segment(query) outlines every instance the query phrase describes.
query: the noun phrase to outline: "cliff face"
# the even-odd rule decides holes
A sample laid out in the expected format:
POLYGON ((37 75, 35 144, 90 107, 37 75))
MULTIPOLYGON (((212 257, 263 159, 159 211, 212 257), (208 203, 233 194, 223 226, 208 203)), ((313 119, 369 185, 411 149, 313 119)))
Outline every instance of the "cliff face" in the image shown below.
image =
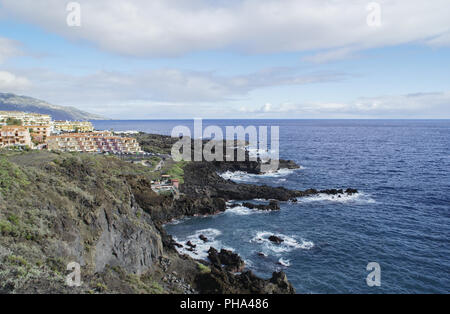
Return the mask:
POLYGON ((291 286, 287 286, 282 274, 275 274, 271 280, 259 279, 250 272, 237 276, 218 266, 206 266, 176 252, 171 237, 164 232, 161 223, 172 218, 198 214, 210 214, 226 208, 224 198, 212 198, 207 195, 185 196, 177 200, 155 194, 150 187, 150 181, 155 175, 150 168, 125 162, 116 158, 96 155, 41 152, 22 152, 0 151, 0 293, 184 293, 207 292, 226 293, 230 292, 287 293, 294 291, 291 286), (70 287, 65 284, 65 276, 70 273, 66 268, 71 261, 81 264, 82 286, 70 287))
MULTIPOLYGON (((72 261, 79 263, 87 276, 104 272, 107 267, 116 267, 127 273, 140 275, 157 269, 158 260, 163 254, 163 247, 160 234, 152 220, 138 205, 126 182, 121 176, 121 171, 138 171, 142 170, 115 159, 97 156, 77 155, 59 155, 43 152, 33 153, 1 155, 0 177, 1 197, 0 231, 2 235, 0 242, 1 258, 5 259, 0 274, 0 285, 3 291, 10 292, 37 288, 40 284, 36 282, 52 281, 60 284, 67 264, 72 261), (15 276, 16 271, 23 272, 23 276, 15 276)), ((59 286, 64 292, 66 287, 59 286)))

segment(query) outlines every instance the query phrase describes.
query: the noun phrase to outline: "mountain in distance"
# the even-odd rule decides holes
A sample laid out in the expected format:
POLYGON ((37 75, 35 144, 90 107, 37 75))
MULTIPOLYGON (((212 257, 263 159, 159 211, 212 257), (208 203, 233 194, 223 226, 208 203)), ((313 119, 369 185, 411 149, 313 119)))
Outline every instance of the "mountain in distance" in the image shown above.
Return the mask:
POLYGON ((30 97, 17 95, 10 93, 0 93, 0 111, 19 111, 51 115, 53 120, 108 120, 108 118, 86 112, 73 107, 53 105, 41 100, 30 97))

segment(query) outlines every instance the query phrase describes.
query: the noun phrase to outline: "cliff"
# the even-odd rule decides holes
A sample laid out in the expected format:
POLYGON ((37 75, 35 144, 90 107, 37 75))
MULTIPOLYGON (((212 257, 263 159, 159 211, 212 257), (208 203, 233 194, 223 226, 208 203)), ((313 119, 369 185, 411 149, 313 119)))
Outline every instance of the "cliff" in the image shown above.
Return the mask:
POLYGON ((262 293, 290 293, 294 291, 282 273, 275 273, 272 279, 264 280, 247 271, 239 275, 234 275, 218 265, 204 265, 186 256, 181 256, 175 251, 172 240, 161 227, 161 223, 172 217, 212 212, 216 205, 223 206, 223 200, 205 197, 201 199, 194 197, 177 200, 155 194, 149 188, 149 182, 155 175, 150 167, 129 163, 114 157, 84 154, 54 153, 42 151, 18 152, 4 150, 0 152, 0 293, 211 293, 245 292, 262 293), (77 262, 81 265, 82 285, 78 287, 70 287, 65 284, 65 277, 69 272, 66 268, 70 262, 77 262))

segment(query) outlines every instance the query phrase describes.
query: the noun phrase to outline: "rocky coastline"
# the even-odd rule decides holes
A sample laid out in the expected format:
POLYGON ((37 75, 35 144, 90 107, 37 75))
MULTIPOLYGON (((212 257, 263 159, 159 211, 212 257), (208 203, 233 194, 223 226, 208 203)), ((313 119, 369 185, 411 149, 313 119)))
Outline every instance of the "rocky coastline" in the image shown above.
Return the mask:
MULTIPOLYGON (((261 279, 245 268, 245 264, 236 253, 210 248, 208 261, 195 260, 188 256, 179 254, 177 248, 181 245, 195 250, 194 244, 178 243, 164 230, 164 224, 172 220, 197 215, 212 215, 225 211, 230 201, 241 201, 258 210, 280 210, 280 202, 296 202, 297 198, 322 193, 335 195, 357 193, 357 190, 315 190, 297 191, 276 187, 241 184, 223 178, 218 174, 228 171, 247 171, 258 175, 260 167, 258 161, 226 162, 189 162, 183 164, 183 182, 178 196, 156 194, 152 189, 152 180, 155 176, 153 169, 111 156, 83 154, 43 152, 8 152, 2 151, 0 158, 0 293, 295 293, 294 289, 283 272, 276 272, 270 279, 261 279), (67 266, 71 262, 79 263, 82 270, 82 284, 76 287, 66 286, 67 266), (253 199, 265 199, 267 204, 254 204, 253 199)), ((160 153, 167 154, 168 142, 175 140, 157 135, 147 135, 140 133, 139 138, 148 145, 150 151, 156 147, 160 153)), ((293 169, 298 167, 294 162, 280 160, 281 167, 293 169)), ((203 236, 200 240, 207 242, 207 237, 203 236)))
MULTIPOLYGON (((225 162, 209 162, 205 161, 188 163, 184 168, 184 184, 180 187, 181 197, 175 200, 158 196, 149 197, 151 192, 141 190, 146 185, 142 181, 138 184, 130 183, 131 187, 138 190, 134 192, 137 201, 142 208, 150 208, 149 213, 155 221, 162 225, 176 219, 193 216, 218 214, 234 206, 243 206, 251 209, 266 210, 280 210, 280 202, 297 202, 298 198, 320 194, 326 194, 339 196, 359 193, 354 189, 331 189, 323 190, 309 189, 304 191, 290 190, 280 187, 254 185, 238 183, 222 178, 220 174, 229 171, 245 172, 255 174, 261 174, 261 160, 250 161, 247 153, 245 161, 225 162), (259 204, 251 203, 253 199, 266 200, 265 204, 259 204), (244 201, 240 204, 229 204, 230 201, 244 201)), ((272 278, 265 281, 255 276, 249 271, 241 273, 245 268, 245 264, 237 254, 224 250, 218 251, 212 247, 208 250, 208 261, 200 261, 210 268, 210 273, 202 275, 201 286, 209 293, 240 293, 244 292, 259 293, 292 293, 296 291, 288 281, 285 273, 274 273, 272 278), (253 287, 241 287, 242 290, 236 290, 241 281, 254 283, 253 287), (279 284, 277 288, 272 287, 274 282, 279 284), (271 289, 265 287, 270 283, 271 289), (230 290, 232 285, 235 290, 230 290)), ((181 244, 174 241, 161 227, 161 232, 165 246, 174 250, 184 246, 188 251, 195 252, 196 248, 192 243, 181 244)), ((279 160, 279 169, 299 169, 299 165, 290 160, 279 160)), ((281 240, 273 234, 273 243, 281 240)), ((201 235, 203 241, 208 241, 205 236, 201 235)))

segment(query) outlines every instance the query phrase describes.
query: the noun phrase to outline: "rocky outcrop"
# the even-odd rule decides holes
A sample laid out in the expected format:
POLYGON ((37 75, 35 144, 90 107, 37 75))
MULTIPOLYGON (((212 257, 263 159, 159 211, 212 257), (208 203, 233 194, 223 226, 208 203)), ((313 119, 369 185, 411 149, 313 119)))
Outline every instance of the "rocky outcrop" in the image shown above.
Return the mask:
MULTIPOLYGON (((303 197, 320 194, 329 194, 333 195, 346 194, 353 194, 359 192, 354 189, 332 189, 322 190, 310 189, 303 191, 288 190, 282 187, 275 187, 263 185, 243 184, 224 179, 218 175, 221 163, 193 162, 184 167, 185 179, 185 184, 181 185, 181 190, 184 194, 192 196, 200 196, 212 198, 220 198, 226 200, 241 200, 262 199, 283 201, 287 201, 295 199, 299 197, 303 197)), ((236 162, 233 167, 239 171, 243 171, 246 167, 247 162, 240 163, 236 162), (245 168, 240 168, 241 164, 245 168)), ((256 208, 258 206, 248 205, 256 208)))
POLYGON ((99 224, 101 227, 101 234, 95 246, 95 271, 100 272, 104 270, 106 265, 113 266, 120 266, 126 271, 140 275, 148 271, 153 265, 155 260, 159 257, 163 255, 163 248, 161 238, 156 229, 150 225, 146 227, 135 226, 132 222, 125 219, 121 221, 114 220, 106 210, 99 217, 99 224))
POLYGON ((273 235, 272 235, 270 236, 269 236, 268 240, 272 242, 278 244, 280 244, 285 241, 281 238, 277 236, 273 235))
POLYGON ((256 276, 250 271, 245 271, 238 275, 234 275, 220 267, 213 265, 209 273, 199 275, 196 279, 197 286, 202 287, 200 291, 203 293, 216 294, 234 294, 238 293, 251 294, 290 294, 295 293, 295 290, 288 280, 283 272, 277 273, 273 273, 272 278, 265 280, 256 276))
POLYGON ((263 210, 269 211, 280 210, 280 206, 278 201, 274 200, 270 200, 268 204, 255 204, 248 202, 244 202, 243 201, 242 206, 246 207, 250 209, 254 209, 263 210))
POLYGON ((241 272, 245 268, 245 264, 238 254, 234 253, 232 251, 221 249, 219 253, 215 248, 211 247, 208 252, 208 258, 211 262, 211 263, 217 267, 225 267, 226 270, 230 272, 241 272))

